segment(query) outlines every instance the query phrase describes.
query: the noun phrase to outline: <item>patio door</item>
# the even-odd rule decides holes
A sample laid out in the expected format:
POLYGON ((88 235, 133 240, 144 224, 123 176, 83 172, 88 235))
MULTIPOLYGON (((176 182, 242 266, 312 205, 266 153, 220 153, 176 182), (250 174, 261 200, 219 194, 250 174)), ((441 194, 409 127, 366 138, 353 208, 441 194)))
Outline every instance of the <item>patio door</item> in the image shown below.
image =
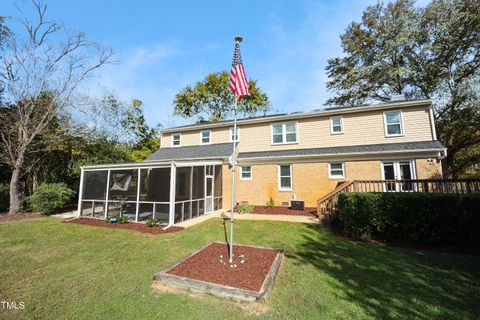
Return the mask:
POLYGON ((214 188, 213 183, 214 183, 213 166, 206 166, 205 185, 205 214, 213 212, 214 206, 214 199, 213 192, 214 188))
POLYGON ((413 180, 417 177, 415 177, 414 163, 410 159, 405 161, 390 161, 382 163, 383 168, 383 172, 382 172, 384 180, 389 180, 384 183, 384 191, 396 192, 415 191, 415 184, 408 180, 413 180))

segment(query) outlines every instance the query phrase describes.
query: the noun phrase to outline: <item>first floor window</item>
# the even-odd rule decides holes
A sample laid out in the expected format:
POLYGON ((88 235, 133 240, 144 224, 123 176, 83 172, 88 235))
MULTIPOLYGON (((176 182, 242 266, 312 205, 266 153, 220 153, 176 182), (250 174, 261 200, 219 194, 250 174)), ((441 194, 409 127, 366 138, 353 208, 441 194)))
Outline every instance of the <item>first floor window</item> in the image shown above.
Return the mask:
POLYGON ((252 178, 252 170, 251 166, 241 166, 240 175, 241 180, 251 180, 252 178))
POLYGON ((204 144, 209 144, 210 142, 210 130, 204 130, 206 131, 201 131, 200 136, 201 134, 201 143, 204 144))
POLYGON ((280 165, 278 170, 279 174, 279 189, 282 190, 292 190, 292 174, 291 165, 280 165))
POLYGON ((180 146, 180 141, 181 135, 179 134, 173 134, 172 137, 172 145, 175 146, 180 146))
POLYGON ((341 179, 345 178, 345 176, 344 163, 329 163, 329 178, 336 179, 341 179))
POLYGON ((385 130, 386 136, 396 136, 401 135, 403 134, 402 121, 402 116, 400 111, 395 111, 391 112, 384 112, 385 130))

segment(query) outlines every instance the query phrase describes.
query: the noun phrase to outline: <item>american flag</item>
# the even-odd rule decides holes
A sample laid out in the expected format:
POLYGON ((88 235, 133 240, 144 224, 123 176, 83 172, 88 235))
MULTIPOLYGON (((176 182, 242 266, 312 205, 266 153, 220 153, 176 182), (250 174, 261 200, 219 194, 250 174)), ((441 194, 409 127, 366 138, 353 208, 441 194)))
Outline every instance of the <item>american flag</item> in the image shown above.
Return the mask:
POLYGON ((235 45, 234 56, 233 58, 230 79, 230 86, 231 90, 235 93, 236 97, 240 100, 242 96, 250 95, 250 89, 249 91, 248 81, 244 69, 240 53, 240 45, 238 40, 235 45))

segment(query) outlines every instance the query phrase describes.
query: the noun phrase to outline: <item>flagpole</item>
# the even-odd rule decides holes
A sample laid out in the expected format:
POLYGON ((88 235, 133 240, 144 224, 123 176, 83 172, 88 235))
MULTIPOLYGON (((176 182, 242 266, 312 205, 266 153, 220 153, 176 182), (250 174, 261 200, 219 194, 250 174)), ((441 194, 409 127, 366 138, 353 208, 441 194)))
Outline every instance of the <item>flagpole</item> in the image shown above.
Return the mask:
POLYGON ((237 130, 237 105, 238 101, 235 96, 234 109, 234 115, 233 138, 234 136, 233 142, 232 165, 231 193, 231 202, 230 225, 230 246, 229 255, 230 253, 229 260, 230 264, 234 263, 233 262, 233 246, 234 222, 234 214, 235 200, 234 202, 235 196, 235 187, 236 165, 236 146, 237 134, 236 136, 237 130))
MULTIPOLYGON (((233 250, 234 220, 235 194, 234 196, 235 190, 236 162, 236 155, 237 131, 237 112, 238 100, 235 94, 234 101, 234 115, 233 138, 234 136, 233 143, 232 166, 231 191, 231 201, 230 224, 230 239, 229 262, 232 267, 233 261, 233 250)), ((235 36, 235 42, 239 43, 243 40, 241 36, 235 36)))

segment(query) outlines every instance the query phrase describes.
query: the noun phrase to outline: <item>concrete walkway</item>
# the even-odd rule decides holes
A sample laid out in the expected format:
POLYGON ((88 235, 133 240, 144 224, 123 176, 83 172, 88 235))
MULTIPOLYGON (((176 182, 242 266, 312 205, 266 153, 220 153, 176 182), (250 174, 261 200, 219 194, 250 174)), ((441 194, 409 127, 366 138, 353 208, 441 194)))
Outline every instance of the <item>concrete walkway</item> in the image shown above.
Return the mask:
MULTIPOLYGON (((234 217, 235 220, 251 220, 278 221, 289 222, 302 223, 315 224, 319 223, 319 219, 317 217, 309 216, 279 215, 257 214, 240 214, 236 213, 234 217)), ((187 228, 198 224, 210 219, 215 218, 229 219, 230 215, 229 211, 219 210, 212 213, 205 215, 186 221, 174 225, 177 226, 187 228)))
POLYGON ((55 218, 66 219, 76 217, 77 213, 77 210, 72 211, 64 212, 60 213, 51 215, 49 216, 55 218))

